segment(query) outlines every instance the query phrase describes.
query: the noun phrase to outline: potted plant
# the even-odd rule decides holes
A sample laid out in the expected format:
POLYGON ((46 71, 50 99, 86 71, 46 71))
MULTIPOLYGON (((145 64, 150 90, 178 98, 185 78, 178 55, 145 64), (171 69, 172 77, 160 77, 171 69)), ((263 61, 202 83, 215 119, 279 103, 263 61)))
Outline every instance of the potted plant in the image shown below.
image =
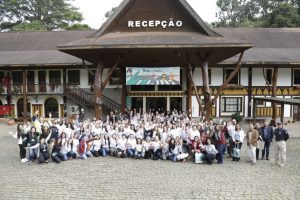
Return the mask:
POLYGON ((8 116, 7 125, 14 125, 15 123, 15 115, 11 114, 13 115, 10 115, 8 116))

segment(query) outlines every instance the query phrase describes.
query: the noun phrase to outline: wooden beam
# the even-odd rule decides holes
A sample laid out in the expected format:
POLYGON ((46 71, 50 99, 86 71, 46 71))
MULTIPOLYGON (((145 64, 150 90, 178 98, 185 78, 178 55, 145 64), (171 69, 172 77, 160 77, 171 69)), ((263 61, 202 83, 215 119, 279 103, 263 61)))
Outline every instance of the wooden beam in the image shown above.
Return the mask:
POLYGON ((97 66, 97 70, 95 76, 94 86, 95 102, 95 117, 98 119, 102 119, 102 97, 103 93, 102 88, 102 78, 104 66, 102 62, 98 61, 97 66))
POLYGON ((253 101, 253 125, 257 124, 256 123, 256 117, 257 103, 258 100, 257 99, 253 99, 254 103, 253 101))
POLYGON ((103 82, 102 85, 102 89, 104 89, 107 85, 115 69, 120 63, 123 59, 123 55, 121 55, 118 59, 117 61, 113 66, 109 72, 106 78, 103 82))
POLYGON ((213 103, 215 103, 217 99, 218 99, 220 95, 227 86, 229 83, 234 77, 238 72, 240 69, 241 65, 241 61, 243 57, 244 53, 244 52, 245 51, 241 52, 240 56, 234 71, 231 73, 227 79, 222 85, 217 92, 213 100, 213 103))
POLYGON ((207 60, 202 60, 201 65, 202 74, 203 80, 204 91, 205 109, 205 120, 209 120, 210 116, 211 118, 212 111, 212 107, 213 103, 212 102, 210 88, 209 81, 208 68, 208 64, 207 60))
POLYGON ((27 75, 26 70, 23 70, 23 116, 24 124, 27 124, 27 100, 26 85, 27 75))
POLYGON ((186 89, 187 97, 187 110, 190 114, 192 111, 192 95, 193 87, 192 82, 190 78, 189 68, 188 65, 185 66, 186 70, 186 79, 187 89, 186 87, 187 91, 186 89))
POLYGON ((284 111, 285 111, 284 107, 284 103, 281 103, 281 114, 280 119, 283 126, 284 124, 284 111))
MULTIPOLYGON (((277 94, 277 88, 278 72, 278 67, 274 67, 273 75, 272 80, 272 97, 276 97, 277 96, 276 92, 277 94)), ((277 104, 274 102, 272 102, 272 111, 273 109, 272 116, 271 125, 275 127, 276 126, 277 110, 277 104)))
POLYGON ((122 88, 121 103, 121 113, 124 114, 125 114, 126 104, 127 89, 126 82, 126 71, 124 67, 122 70, 121 76, 122 82, 122 88))
MULTIPOLYGON (((191 84, 195 93, 197 101, 198 101, 199 106, 199 110, 202 111, 202 104, 201 99, 199 94, 195 83, 193 79, 193 69, 191 64, 189 63, 188 62, 189 79, 190 77, 191 84)), ((191 92, 192 94, 192 91, 191 92)))

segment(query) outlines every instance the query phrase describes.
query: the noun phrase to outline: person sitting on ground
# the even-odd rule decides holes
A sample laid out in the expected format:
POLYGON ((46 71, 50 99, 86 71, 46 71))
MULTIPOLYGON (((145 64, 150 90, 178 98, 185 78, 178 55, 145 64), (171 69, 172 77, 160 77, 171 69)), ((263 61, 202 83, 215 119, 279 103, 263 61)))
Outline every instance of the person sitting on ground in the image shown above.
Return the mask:
POLYGON ((207 145, 205 145, 205 159, 209 165, 211 165, 216 157, 216 155, 218 152, 215 147, 215 145, 211 144, 211 140, 209 138, 207 141, 207 145))

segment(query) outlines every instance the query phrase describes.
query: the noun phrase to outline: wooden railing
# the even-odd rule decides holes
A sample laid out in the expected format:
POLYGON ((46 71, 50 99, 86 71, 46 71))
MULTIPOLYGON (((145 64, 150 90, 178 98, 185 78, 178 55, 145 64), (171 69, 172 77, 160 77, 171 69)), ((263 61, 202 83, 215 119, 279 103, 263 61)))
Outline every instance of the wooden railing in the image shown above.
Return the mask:
MULTIPOLYGON (((93 93, 90 93, 77 86, 78 85, 67 84, 66 89, 66 95, 70 97, 74 98, 84 104, 88 106, 94 106, 95 104, 95 97, 93 93)), ((102 105, 108 109, 112 111, 117 111, 118 113, 121 109, 121 105, 116 102, 113 100, 103 95, 102 98, 102 105)))
MULTIPOLYGON (((63 85, 61 84, 56 84, 32 83, 28 83, 26 86, 26 93, 29 94, 63 94, 63 85)), ((16 95, 24 93, 23 92, 23 84, 13 84, 11 87, 11 91, 12 95, 16 95)), ((2 86, 3 90, 1 94, 7 94, 7 88, 2 86)))

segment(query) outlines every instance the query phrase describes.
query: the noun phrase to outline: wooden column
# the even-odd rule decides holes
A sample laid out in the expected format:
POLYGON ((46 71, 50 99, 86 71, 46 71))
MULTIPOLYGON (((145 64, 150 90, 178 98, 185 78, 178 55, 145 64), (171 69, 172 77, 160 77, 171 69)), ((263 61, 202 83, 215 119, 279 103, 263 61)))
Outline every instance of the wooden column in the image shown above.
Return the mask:
POLYGON ((257 99, 253 99, 253 125, 257 124, 256 123, 256 115, 257 103, 257 99))
POLYGON ((10 106, 11 106, 11 105, 12 101, 11 103, 12 97, 11 91, 12 85, 11 77, 11 73, 8 69, 6 72, 6 77, 8 78, 7 93, 7 105, 10 106))
POLYGON ((121 111, 123 115, 125 113, 126 105, 127 88, 126 83, 126 68, 124 67, 120 70, 122 70, 122 88, 121 103, 121 111))
MULTIPOLYGON (((278 73, 278 67, 274 67, 274 70, 272 80, 272 97, 275 97, 276 99, 277 93, 276 95, 277 91, 277 87, 278 73)), ((272 116, 271 125, 274 126, 276 126, 277 110, 277 104, 274 102, 272 102, 272 111, 273 109, 272 116)))
POLYGON ((103 91, 102 82, 102 78, 104 67, 103 63, 99 61, 98 61, 97 65, 97 69, 96 71, 94 84, 95 102, 95 117, 98 119, 102 119, 102 99, 103 91))
POLYGON ((192 109, 192 93, 193 87, 192 82, 190 78, 190 73, 189 68, 190 67, 186 66, 186 76, 187 92, 186 90, 187 94, 187 111, 190 112, 191 115, 192 109))
POLYGON ((207 60, 204 60, 201 64, 202 75, 203 79, 204 92, 205 106, 205 117, 208 121, 211 116, 212 112, 212 103, 210 90, 209 81, 208 68, 208 64, 207 60))
POLYGON ((283 126, 284 124, 284 103, 281 103, 281 114, 280 119, 283 126))
POLYGON ((26 70, 23 70, 23 116, 24 124, 28 123, 27 122, 27 97, 26 88, 27 82, 26 84, 27 76, 26 70))
POLYGON ((252 68, 249 68, 248 71, 248 117, 251 117, 251 111, 252 95, 253 88, 252 77, 252 68))
POLYGON ((65 111, 67 110, 66 106, 67 102, 66 89, 67 89, 66 86, 66 69, 63 69, 63 97, 64 109, 62 115, 62 117, 66 117, 65 115, 65 111))

